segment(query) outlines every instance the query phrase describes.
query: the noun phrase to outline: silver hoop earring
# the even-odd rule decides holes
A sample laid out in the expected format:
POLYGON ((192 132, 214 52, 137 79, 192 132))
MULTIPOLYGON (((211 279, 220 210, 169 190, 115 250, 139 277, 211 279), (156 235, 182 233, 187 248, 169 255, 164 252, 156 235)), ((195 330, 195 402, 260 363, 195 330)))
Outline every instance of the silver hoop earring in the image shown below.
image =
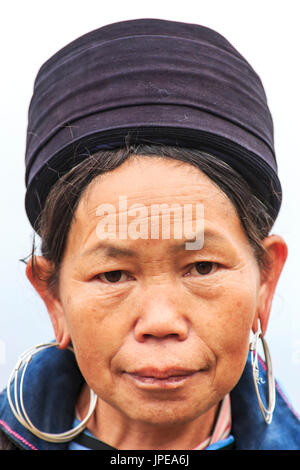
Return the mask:
POLYGON ((266 423, 269 424, 271 423, 275 406, 276 397, 275 382, 272 366, 270 352, 265 339, 261 336, 261 332, 257 332, 255 335, 253 340, 250 345, 251 359, 253 378, 254 384, 259 406, 263 417, 266 423), (266 366, 266 371, 268 383, 268 408, 265 407, 261 398, 259 391, 258 385, 264 382, 259 375, 257 344, 259 338, 261 339, 263 346, 265 356, 266 366))
MULTIPOLYGON (((34 355, 43 350, 51 347, 58 346, 58 343, 52 342, 54 343, 47 343, 38 345, 24 352, 19 358, 16 365, 9 378, 7 388, 7 395, 10 406, 13 413, 19 422, 36 436, 46 441, 60 443, 70 441, 85 428, 87 422, 93 413, 95 409, 97 401, 97 395, 90 388, 90 404, 88 412, 86 416, 78 426, 65 432, 56 434, 48 433, 41 431, 33 425, 26 412, 23 400, 23 387, 24 377, 29 363, 34 355), (20 393, 18 398, 18 373, 22 366, 24 365, 20 380, 20 393), (10 390, 13 379, 14 381, 14 394, 15 406, 13 403, 10 390)), ((74 353, 73 348, 69 347, 67 348, 74 353)))

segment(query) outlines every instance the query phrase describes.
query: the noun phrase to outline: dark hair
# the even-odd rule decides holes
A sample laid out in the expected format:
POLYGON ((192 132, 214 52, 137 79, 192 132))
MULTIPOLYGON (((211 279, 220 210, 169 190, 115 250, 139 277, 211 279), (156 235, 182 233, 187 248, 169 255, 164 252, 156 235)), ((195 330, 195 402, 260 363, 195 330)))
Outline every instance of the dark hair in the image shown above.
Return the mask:
MULTIPOLYGON (((269 265, 267 253, 262 244, 262 240, 268 235, 274 223, 271 210, 266 203, 258 198, 246 182, 235 170, 215 156, 203 152, 199 150, 161 145, 152 145, 141 144, 112 150, 102 150, 87 157, 58 180, 49 193, 43 210, 40 215, 37 232, 41 238, 41 254, 48 260, 52 261, 54 265, 54 271, 47 273, 45 279, 50 287, 57 287, 60 267, 69 230, 81 195, 95 177, 108 172, 116 168, 133 155, 149 157, 154 156, 173 159, 195 166, 210 178, 226 195, 234 205, 260 268, 267 269, 269 265)), ((34 259, 35 249, 35 241, 33 241, 32 258, 33 274, 37 275, 34 259)))

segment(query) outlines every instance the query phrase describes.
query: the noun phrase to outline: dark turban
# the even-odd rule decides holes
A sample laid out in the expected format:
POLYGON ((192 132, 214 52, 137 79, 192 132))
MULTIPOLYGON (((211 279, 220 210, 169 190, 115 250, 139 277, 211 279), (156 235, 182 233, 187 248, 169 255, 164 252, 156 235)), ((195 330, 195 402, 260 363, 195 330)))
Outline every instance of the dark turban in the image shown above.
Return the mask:
POLYGON ((30 103, 26 155, 26 209, 30 222, 34 227, 51 188, 60 176, 91 154, 100 149, 121 147, 129 144, 146 143, 165 144, 199 149, 217 156, 239 172, 251 186, 255 194, 269 205, 275 218, 278 213, 281 202, 281 186, 278 178, 273 139, 273 124, 261 80, 249 64, 224 37, 209 28, 198 25, 155 19, 138 19, 108 25, 83 35, 63 48, 42 65, 35 80, 33 96, 30 103))

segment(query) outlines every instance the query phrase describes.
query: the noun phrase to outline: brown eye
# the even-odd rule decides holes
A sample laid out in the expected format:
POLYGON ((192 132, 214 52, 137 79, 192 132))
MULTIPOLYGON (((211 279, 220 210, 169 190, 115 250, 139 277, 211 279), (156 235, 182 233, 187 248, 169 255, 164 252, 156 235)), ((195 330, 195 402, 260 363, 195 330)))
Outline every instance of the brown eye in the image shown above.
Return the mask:
POLYGON ((198 273, 202 275, 206 275, 211 273, 213 269, 214 265, 214 263, 210 262, 197 262, 196 264, 195 262, 195 267, 198 273))
POLYGON ((115 271, 114 271, 103 273, 102 277, 103 275, 105 279, 105 280, 111 283, 114 283, 120 281, 122 277, 123 272, 121 270, 117 270, 115 271))
POLYGON ((95 276, 95 279, 99 280, 103 283, 108 285, 109 284, 121 284, 127 281, 135 280, 134 279, 130 274, 123 270, 116 270, 112 271, 109 271, 99 274, 95 276))

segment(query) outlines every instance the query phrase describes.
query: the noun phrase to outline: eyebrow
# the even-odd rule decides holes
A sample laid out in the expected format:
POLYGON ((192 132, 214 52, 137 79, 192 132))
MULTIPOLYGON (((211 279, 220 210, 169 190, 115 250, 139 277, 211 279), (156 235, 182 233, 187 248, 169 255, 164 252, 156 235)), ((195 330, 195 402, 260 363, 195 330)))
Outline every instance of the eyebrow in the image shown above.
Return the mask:
MULTIPOLYGON (((98 252, 103 252, 105 257, 118 259, 119 258, 135 258, 139 256, 138 252, 132 249, 126 248, 121 247, 114 243, 107 241, 99 242, 96 246, 89 249, 85 251, 80 255, 84 257, 89 256, 98 252)), ((204 231, 204 246, 200 249, 204 249, 207 242, 216 243, 224 242, 228 243, 228 240, 226 238, 219 234, 210 230, 204 231)), ((168 250, 171 253, 177 253, 181 251, 186 249, 186 243, 193 243, 198 239, 198 235, 190 237, 181 242, 171 246, 168 250)))

